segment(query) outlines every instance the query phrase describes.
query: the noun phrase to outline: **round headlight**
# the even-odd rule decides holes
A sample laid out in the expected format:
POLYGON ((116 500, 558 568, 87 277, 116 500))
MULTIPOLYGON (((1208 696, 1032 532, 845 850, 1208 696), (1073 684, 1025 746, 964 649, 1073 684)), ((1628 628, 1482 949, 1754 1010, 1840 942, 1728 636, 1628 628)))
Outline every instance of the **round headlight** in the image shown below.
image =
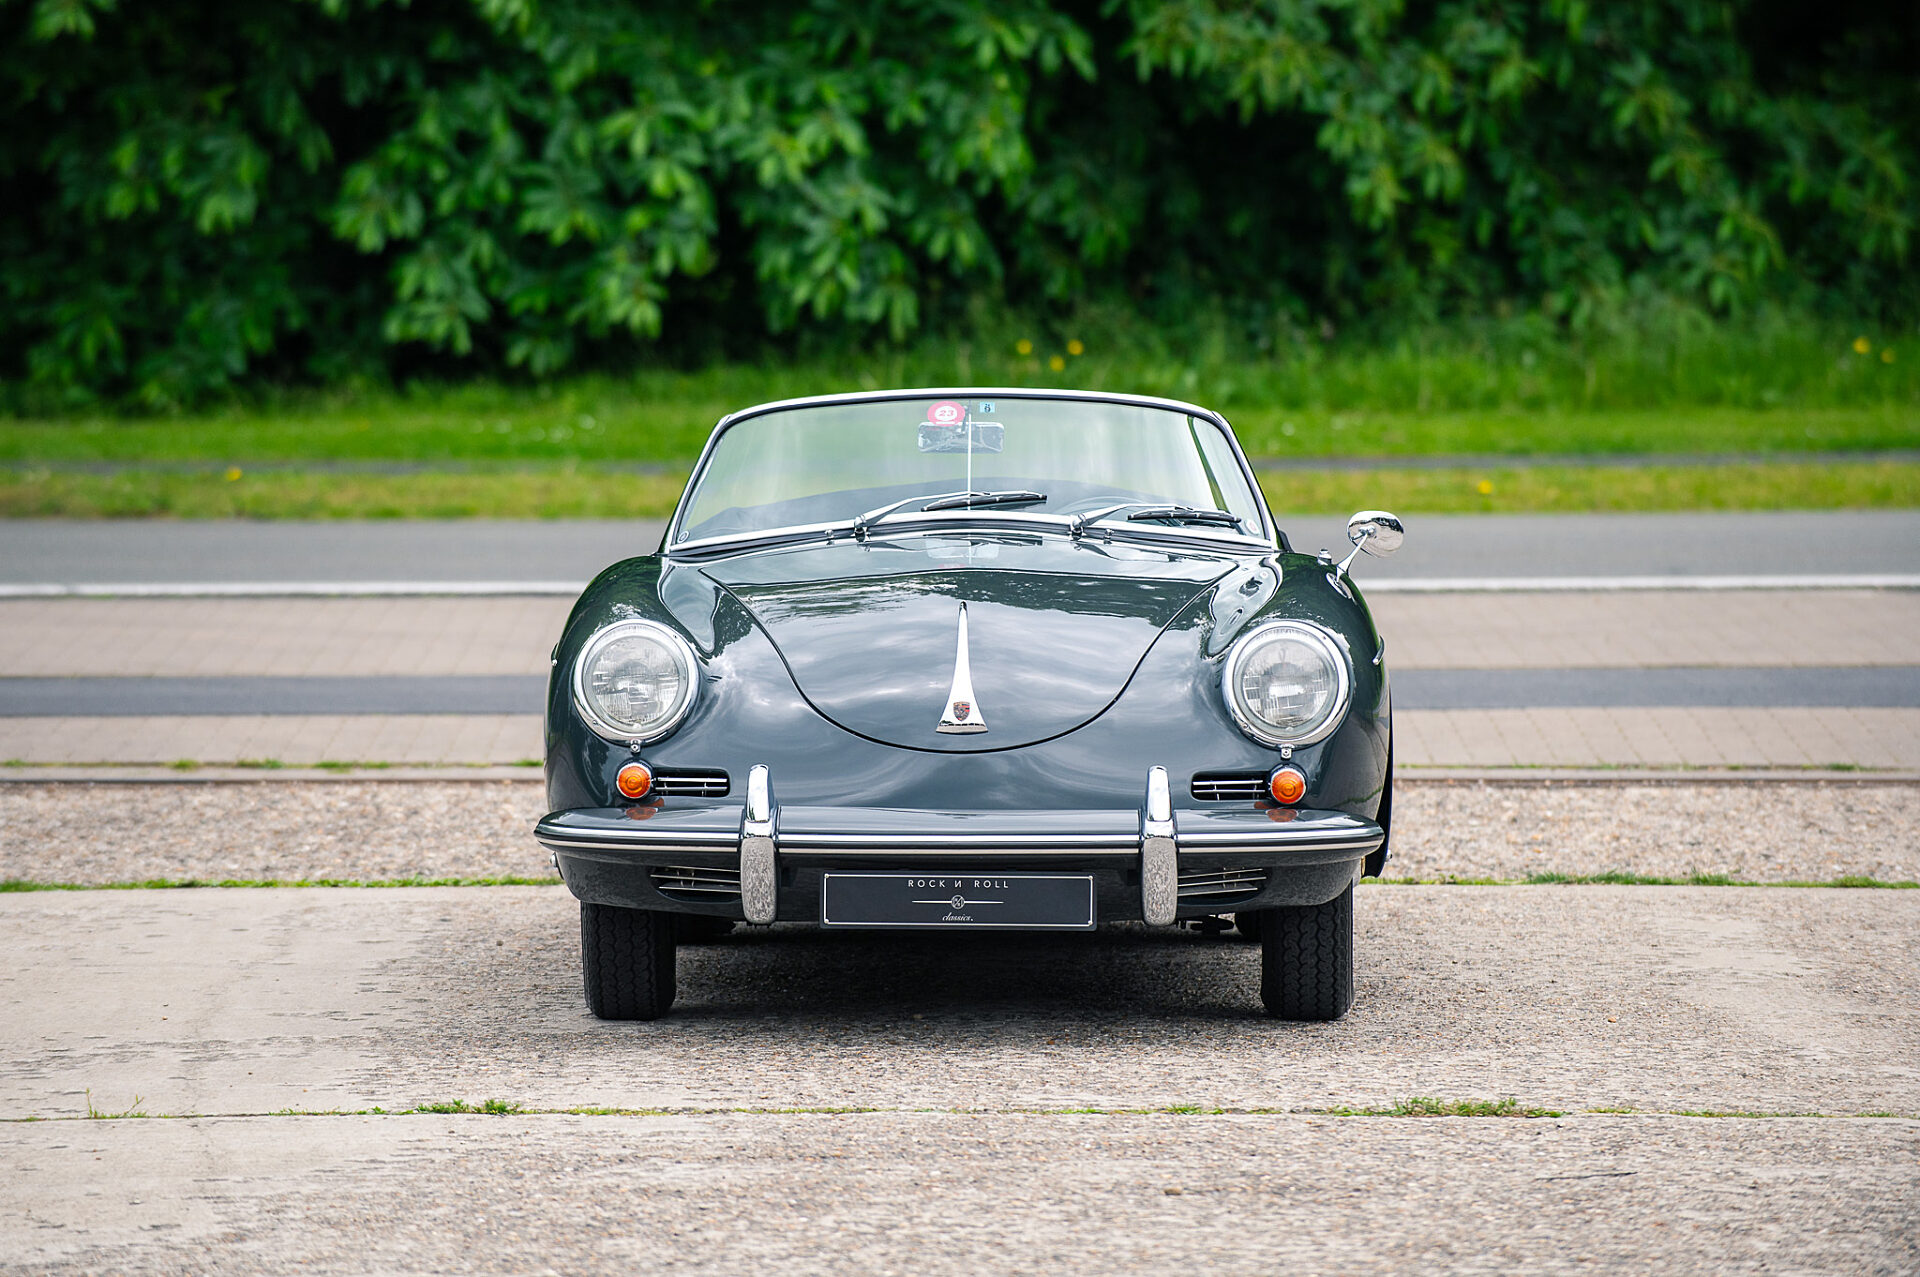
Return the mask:
POLYGON ((574 664, 573 688, 576 707, 590 728, 609 740, 649 742, 674 730, 691 707, 697 690, 697 667, 691 647, 673 630, 648 620, 619 621, 597 632, 587 642, 574 664))
POLYGON ((1345 650, 1333 634, 1316 624, 1282 620, 1259 628, 1240 639, 1229 653, 1223 672, 1223 694, 1230 711, 1243 730, 1259 741, 1273 745, 1305 745, 1322 739, 1337 727, 1351 697, 1351 670, 1345 650))

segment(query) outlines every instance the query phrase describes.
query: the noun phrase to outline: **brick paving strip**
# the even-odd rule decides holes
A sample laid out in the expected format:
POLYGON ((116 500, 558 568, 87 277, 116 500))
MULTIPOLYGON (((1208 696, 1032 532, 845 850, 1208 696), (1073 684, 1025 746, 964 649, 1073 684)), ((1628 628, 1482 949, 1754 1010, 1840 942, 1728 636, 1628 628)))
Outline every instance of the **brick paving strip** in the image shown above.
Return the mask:
MULTIPOLYGON (((0 603, 0 674, 17 677, 97 676, 108 660, 115 674, 130 677, 497 677, 542 675, 569 603, 562 598, 27 600, 0 603)), ((1841 590, 1815 593, 1764 591, 1494 595, 1381 594, 1372 601, 1395 671, 1621 670, 1703 666, 1725 669, 1880 668, 1920 665, 1920 591, 1841 590)), ((1403 767, 1774 767, 1920 770, 1920 710, 1867 706, 1621 707, 1565 705, 1401 711, 1398 760, 1403 767)), ((163 764, 184 759, 220 764, 259 759, 300 766, 329 761, 425 765, 513 764, 540 754, 538 717, 525 715, 130 715, 104 720, 31 715, 0 719, 0 758, 47 764, 163 764)))
MULTIPOLYGON (((1911 666, 1610 668, 1400 670, 1392 679, 1395 712, 1589 708, 1612 709, 1773 708, 1920 709, 1920 665, 1911 666)), ((425 675, 360 677, 316 676, 27 678, 0 676, 0 718, 73 718, 516 714, 544 704, 550 681, 538 675, 425 675)))
MULTIPOLYGON (((354 676, 543 674, 573 600, 517 596, 494 598, 192 599, 39 599, 0 601, 0 673, 9 676, 354 676)), ((1702 593, 1380 594, 1369 599, 1393 669, 1631 668, 1675 666, 1896 666, 1920 663, 1920 590, 1776 591, 1755 590, 1702 593)))

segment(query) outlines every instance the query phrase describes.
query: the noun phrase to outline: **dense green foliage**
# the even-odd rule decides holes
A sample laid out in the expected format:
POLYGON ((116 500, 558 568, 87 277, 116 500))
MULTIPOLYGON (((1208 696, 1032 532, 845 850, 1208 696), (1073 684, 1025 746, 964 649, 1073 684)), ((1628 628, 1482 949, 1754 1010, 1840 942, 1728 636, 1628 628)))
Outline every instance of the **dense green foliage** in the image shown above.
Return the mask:
POLYGON ((107 395, 166 408, 247 379, 328 380, 352 373, 516 369, 535 376, 660 348, 680 359, 747 353, 799 331, 896 340, 917 328, 993 333, 997 317, 1143 313, 1175 328, 1198 317, 1278 360, 1337 325, 1504 312, 1580 331, 1678 301, 1724 313, 1763 304, 1886 326, 1920 318, 1920 282, 1910 245, 1920 203, 1920 21, 1897 6, 1708 0, 1434 0, 722 0, 643 6, 580 0, 0 0, 0 79, 6 87, 0 219, 0 375, 39 402, 107 395))

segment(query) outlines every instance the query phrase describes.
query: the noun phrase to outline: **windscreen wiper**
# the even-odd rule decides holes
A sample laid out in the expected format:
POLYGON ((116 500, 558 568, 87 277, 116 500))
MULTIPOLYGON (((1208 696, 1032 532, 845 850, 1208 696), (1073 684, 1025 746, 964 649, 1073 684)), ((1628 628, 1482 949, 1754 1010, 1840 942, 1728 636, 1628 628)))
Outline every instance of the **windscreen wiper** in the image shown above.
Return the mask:
POLYGON ((1076 517, 1071 530, 1075 537, 1081 536, 1091 526, 1125 512, 1125 519, 1130 522, 1163 521, 1229 527, 1245 532, 1245 522, 1241 517, 1226 511, 1194 507, 1178 504, 1124 503, 1087 512, 1076 517))
POLYGON ((1046 494, 1022 490, 996 492, 962 491, 934 494, 924 494, 903 499, 861 514, 853 520, 852 533, 855 539, 864 541, 871 527, 906 507, 917 505, 918 512, 979 506, 1028 504, 1047 500, 1046 494))
POLYGON ((1031 504, 1048 500, 1046 494, 1024 490, 1010 490, 989 492, 972 492, 942 497, 928 502, 919 508, 928 512, 947 509, 1026 504, 1031 504))

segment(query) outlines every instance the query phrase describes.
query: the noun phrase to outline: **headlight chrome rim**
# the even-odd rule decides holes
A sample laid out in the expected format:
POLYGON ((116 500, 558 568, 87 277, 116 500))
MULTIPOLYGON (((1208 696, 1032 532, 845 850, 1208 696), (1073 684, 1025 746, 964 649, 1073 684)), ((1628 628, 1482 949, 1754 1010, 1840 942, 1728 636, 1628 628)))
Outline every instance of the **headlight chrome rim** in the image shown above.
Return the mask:
POLYGON ((1350 704, 1353 680, 1352 662, 1347 645, 1337 633, 1316 623, 1298 620, 1282 620, 1265 623, 1241 637, 1229 651, 1221 672, 1221 693, 1230 715, 1245 734, 1263 744, 1275 747, 1299 747, 1317 743, 1333 733, 1343 723, 1350 704), (1242 665, 1250 653, 1280 634, 1300 637, 1321 651, 1333 669, 1336 687, 1333 700, 1323 719, 1316 726, 1295 734, 1281 733, 1253 715, 1241 702, 1237 684, 1242 665))
POLYGON ((570 681, 574 708, 589 728, 602 738, 614 742, 646 744, 666 737, 682 724, 697 698, 701 670, 691 644, 675 630, 657 622, 640 619, 615 621, 594 632, 583 645, 574 660, 570 681), (620 638, 632 634, 642 634, 664 644, 683 668, 685 676, 682 690, 671 711, 658 727, 644 733, 620 726, 602 717, 587 694, 585 681, 598 655, 606 646, 620 638))

